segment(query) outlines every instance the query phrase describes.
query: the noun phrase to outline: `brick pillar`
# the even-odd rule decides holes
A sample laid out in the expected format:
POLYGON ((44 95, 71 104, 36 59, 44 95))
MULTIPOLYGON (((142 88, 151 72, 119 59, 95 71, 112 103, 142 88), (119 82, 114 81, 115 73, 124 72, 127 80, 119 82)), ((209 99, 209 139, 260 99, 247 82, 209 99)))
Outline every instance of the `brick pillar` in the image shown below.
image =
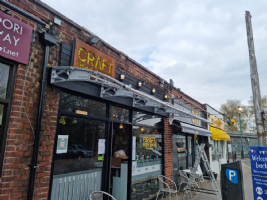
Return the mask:
POLYGON ((169 125, 169 123, 168 118, 165 118, 164 121, 164 154, 165 154, 164 157, 165 158, 164 162, 165 170, 164 168, 165 176, 166 176, 171 179, 173 179, 173 170, 172 153, 172 126, 169 125))

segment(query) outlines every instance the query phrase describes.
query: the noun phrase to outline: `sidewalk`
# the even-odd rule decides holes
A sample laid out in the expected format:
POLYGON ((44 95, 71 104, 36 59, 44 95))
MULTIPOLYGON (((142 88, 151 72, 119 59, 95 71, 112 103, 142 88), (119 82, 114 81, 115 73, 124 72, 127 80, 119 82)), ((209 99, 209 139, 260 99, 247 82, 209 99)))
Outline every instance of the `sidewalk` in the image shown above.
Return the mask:
MULTIPOLYGON (((216 195, 209 194, 203 193, 196 194, 196 192, 192 191, 192 199, 189 192, 186 199, 189 200, 217 200, 217 199, 216 195)), ((205 182, 203 184, 203 188, 205 189, 212 190, 212 186, 209 180, 210 179, 205 179, 205 182)), ((178 200, 182 200, 183 199, 184 191, 182 191, 178 196, 178 200)), ((220 191, 220 181, 219 176, 218 174, 217 183, 220 191)), ((169 195, 165 197, 164 200, 170 200, 169 195)), ((171 199, 172 200, 176 200, 176 198, 174 194, 171 199)), ((202 185, 200 185, 200 188, 202 188, 202 185)), ((212 193, 211 191, 208 192, 212 193)))

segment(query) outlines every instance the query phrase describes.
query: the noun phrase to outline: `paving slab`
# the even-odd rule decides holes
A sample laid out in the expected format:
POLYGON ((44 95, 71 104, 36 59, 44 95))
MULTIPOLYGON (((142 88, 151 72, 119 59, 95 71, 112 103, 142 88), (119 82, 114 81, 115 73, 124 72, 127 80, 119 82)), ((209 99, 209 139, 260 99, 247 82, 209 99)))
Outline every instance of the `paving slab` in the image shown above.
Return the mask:
MULTIPOLYGON (((242 162, 243 179, 245 198, 246 200, 250 200, 254 199, 253 196, 252 180, 251 173, 250 159, 243 159, 242 162)), ((190 193, 187 197, 187 200, 217 200, 217 199, 216 195, 208 194, 203 193, 197 194, 193 191, 192 192, 192 198, 190 197, 190 193)), ((211 190, 212 188, 212 186, 209 180, 207 179, 205 179, 203 186, 204 189, 208 189, 211 190)), ((218 173, 217 183, 220 190, 220 175, 218 173)), ((182 200, 183 198, 183 192, 181 192, 178 197, 178 200, 182 200)), ((171 200, 176 200, 176 197, 172 195, 171 200)), ((165 200, 170 200, 169 196, 168 196, 163 199, 165 200)))

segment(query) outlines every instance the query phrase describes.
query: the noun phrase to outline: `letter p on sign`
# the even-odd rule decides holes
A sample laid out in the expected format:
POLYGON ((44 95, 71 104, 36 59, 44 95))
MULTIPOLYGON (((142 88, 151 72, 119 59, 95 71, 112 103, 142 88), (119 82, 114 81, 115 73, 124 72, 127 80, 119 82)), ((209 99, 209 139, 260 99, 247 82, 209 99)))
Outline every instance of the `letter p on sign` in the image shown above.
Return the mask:
POLYGON ((226 169, 226 175, 229 181, 230 181, 235 184, 239 183, 238 182, 238 175, 236 170, 230 169, 226 169))

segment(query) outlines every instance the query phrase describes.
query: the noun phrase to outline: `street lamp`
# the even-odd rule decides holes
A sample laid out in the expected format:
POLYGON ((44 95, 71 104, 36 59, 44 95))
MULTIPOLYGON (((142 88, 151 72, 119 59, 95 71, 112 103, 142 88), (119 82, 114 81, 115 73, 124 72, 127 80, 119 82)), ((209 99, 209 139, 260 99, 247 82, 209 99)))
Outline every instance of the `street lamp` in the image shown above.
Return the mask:
POLYGON ((239 112, 239 117, 240 131, 241 137, 242 151, 242 158, 244 159, 243 143, 242 136, 241 120, 241 113, 243 110, 243 108, 242 107, 238 107, 238 112, 239 110, 238 114, 239 112))

